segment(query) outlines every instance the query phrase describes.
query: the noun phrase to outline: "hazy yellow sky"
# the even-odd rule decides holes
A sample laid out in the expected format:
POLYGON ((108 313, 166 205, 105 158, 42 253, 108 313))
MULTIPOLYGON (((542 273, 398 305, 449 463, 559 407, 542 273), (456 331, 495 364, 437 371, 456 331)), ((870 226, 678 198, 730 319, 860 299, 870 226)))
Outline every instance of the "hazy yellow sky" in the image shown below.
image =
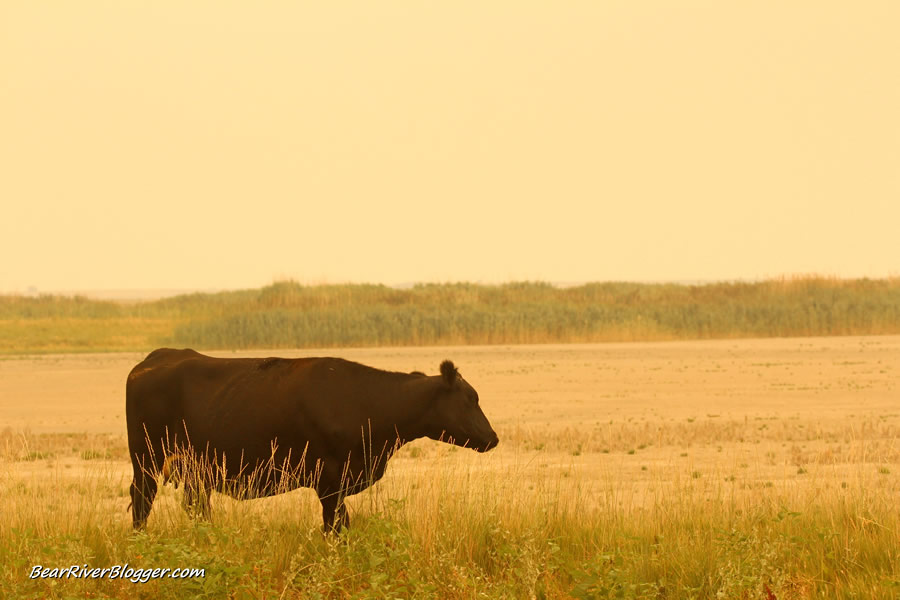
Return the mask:
POLYGON ((552 281, 737 279, 812 272, 843 276, 900 276, 900 2, 690 2, 686 1, 496 2, 165 2, 0 0, 0 291, 148 288, 208 289, 256 286, 290 276, 302 282, 384 282, 539 279, 552 281))

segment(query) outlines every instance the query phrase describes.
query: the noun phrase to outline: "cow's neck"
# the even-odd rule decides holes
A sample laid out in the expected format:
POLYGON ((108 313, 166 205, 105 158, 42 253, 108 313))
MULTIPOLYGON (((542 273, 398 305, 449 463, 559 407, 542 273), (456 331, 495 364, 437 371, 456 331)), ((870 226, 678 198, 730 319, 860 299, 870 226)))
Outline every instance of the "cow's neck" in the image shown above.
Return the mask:
POLYGON ((403 382, 394 390, 390 397, 386 397, 379 405, 380 414, 376 428, 371 431, 371 439, 381 440, 393 447, 392 452, 406 443, 425 436, 424 417, 439 389, 441 379, 434 377, 420 377, 403 382))

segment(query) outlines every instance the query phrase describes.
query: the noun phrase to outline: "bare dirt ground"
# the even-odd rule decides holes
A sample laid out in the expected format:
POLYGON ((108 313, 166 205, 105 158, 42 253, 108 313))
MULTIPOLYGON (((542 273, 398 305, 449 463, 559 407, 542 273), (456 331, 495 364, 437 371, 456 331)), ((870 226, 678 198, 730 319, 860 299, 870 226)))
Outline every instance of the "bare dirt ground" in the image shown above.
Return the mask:
MULTIPOLYGON (((388 370, 436 372, 441 359, 454 359, 462 374, 478 389, 486 413, 497 428, 524 427, 577 427, 626 419, 703 419, 712 414, 724 419, 784 417, 843 419, 851 414, 880 416, 899 410, 900 336, 609 344, 348 349, 288 351, 214 352, 216 356, 339 356, 388 370)), ((124 385, 128 372, 143 356, 135 353, 54 355, 0 359, 0 427, 39 433, 57 432, 124 434, 124 385)))

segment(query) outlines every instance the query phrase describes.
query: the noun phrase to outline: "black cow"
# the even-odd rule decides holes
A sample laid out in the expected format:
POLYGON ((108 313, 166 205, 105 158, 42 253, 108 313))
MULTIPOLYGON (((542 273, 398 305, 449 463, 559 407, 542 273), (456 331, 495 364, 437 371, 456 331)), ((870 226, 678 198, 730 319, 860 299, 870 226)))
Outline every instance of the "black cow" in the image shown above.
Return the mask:
POLYGON ((143 529, 157 491, 157 475, 184 483, 184 506, 207 512, 210 492, 214 489, 241 499, 275 495, 301 487, 314 487, 322 504, 325 531, 338 530, 350 524, 343 498, 363 491, 383 476, 388 458, 403 444, 424 436, 485 452, 498 444, 498 438, 478 404, 478 394, 449 360, 440 364, 440 376, 387 372, 338 358, 263 359, 245 358, 212 358, 195 350, 156 349, 130 371, 126 388, 126 411, 129 448, 135 474, 131 487, 133 527, 143 529))

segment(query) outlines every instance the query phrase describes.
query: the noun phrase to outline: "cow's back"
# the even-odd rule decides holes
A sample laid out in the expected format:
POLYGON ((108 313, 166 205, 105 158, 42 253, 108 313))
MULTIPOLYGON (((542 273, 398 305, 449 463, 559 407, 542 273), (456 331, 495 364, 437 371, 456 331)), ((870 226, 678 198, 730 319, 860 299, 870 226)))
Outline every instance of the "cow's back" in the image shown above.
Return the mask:
POLYGON ((326 359, 236 358, 214 358, 189 350, 159 349, 149 354, 129 375, 126 391, 126 413, 130 446, 139 446, 145 436, 155 440, 163 437, 166 454, 187 443, 196 449, 216 454, 263 460, 271 456, 273 444, 305 447, 309 441, 316 447, 325 433, 319 425, 326 415, 318 414, 317 403, 309 394, 308 376, 321 368, 315 365, 326 359))

